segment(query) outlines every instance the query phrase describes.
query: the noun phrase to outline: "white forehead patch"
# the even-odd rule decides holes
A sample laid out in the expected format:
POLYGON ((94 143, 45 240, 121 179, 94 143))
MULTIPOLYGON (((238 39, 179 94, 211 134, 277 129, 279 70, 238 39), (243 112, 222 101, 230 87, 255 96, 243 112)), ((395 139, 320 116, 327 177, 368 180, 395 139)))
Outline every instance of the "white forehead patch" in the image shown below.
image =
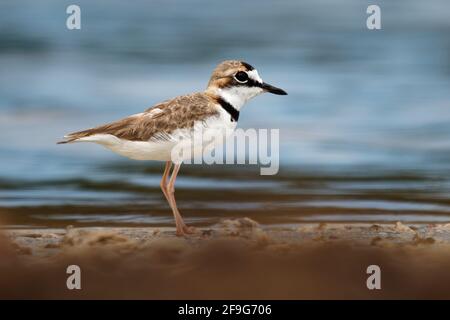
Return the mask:
POLYGON ((257 70, 255 69, 252 70, 247 72, 248 75, 251 79, 260 83, 263 83, 263 81, 259 75, 257 70))

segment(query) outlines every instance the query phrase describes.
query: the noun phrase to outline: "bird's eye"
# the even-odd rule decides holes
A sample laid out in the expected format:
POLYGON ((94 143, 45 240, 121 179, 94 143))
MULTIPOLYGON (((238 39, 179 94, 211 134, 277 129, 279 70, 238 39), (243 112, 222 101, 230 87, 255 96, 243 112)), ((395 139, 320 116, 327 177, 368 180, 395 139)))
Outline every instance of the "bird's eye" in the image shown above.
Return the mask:
POLYGON ((240 71, 236 73, 234 77, 235 77, 235 79, 239 82, 244 83, 248 81, 248 75, 247 73, 243 71, 240 71))

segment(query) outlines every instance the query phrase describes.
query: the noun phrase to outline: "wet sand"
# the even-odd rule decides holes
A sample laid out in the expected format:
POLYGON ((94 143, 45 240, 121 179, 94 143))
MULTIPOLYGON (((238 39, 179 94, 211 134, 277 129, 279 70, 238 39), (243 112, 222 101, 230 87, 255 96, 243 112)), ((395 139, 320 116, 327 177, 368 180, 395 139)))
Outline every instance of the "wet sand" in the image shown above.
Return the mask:
POLYGON ((425 225, 344 223, 303 224, 298 227, 264 227, 249 218, 224 221, 209 228, 200 228, 197 234, 189 237, 176 237, 174 228, 98 228, 26 229, 4 230, 0 248, 0 298, 60 298, 71 299, 86 298, 201 299, 340 299, 450 298, 450 224, 425 225), (80 265, 82 272, 82 290, 67 290, 66 285, 66 267, 73 264, 80 265), (381 290, 367 290, 367 266, 374 264, 381 267, 381 290))

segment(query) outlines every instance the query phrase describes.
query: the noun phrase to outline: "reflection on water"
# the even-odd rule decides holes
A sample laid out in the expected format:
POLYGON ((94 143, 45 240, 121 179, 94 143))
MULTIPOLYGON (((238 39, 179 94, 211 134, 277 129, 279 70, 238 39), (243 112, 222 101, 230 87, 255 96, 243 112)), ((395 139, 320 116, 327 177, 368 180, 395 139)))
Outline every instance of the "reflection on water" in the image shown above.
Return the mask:
MULTIPOLYGON (((372 172, 355 168, 349 171, 342 168, 335 171, 318 171, 312 167, 302 169, 285 165, 277 176, 258 176, 258 168, 250 166, 202 166, 190 165, 182 168, 177 189, 178 204, 187 220, 192 224, 201 226, 213 224, 221 219, 246 216, 257 220, 264 224, 281 225, 315 221, 370 221, 445 222, 450 220, 450 185, 447 178, 432 172, 404 172, 377 169, 372 172)), ((110 161, 98 164, 91 164, 90 169, 82 173, 83 178, 72 177, 43 180, 14 181, 5 179, 0 184, 0 204, 2 216, 9 225, 27 225, 39 227, 63 227, 69 224, 84 226, 108 225, 113 226, 135 226, 139 225, 160 226, 172 225, 172 218, 167 203, 158 187, 162 166, 130 161, 110 161)))
POLYGON ((267 224, 297 223, 303 221, 388 221, 401 220, 423 222, 450 220, 450 37, 450 4, 443 0, 430 7, 421 1, 381 1, 383 31, 370 32, 365 29, 366 3, 354 0, 334 2, 330 0, 312 1, 259 1, 257 6, 235 0, 222 3, 156 1, 129 3, 117 0, 107 2, 77 1, 82 9, 82 31, 65 30, 65 3, 48 0, 36 1, 18 0, 0 3, 0 164, 0 220, 11 225, 62 226, 69 224, 90 225, 167 225, 172 223, 170 213, 158 187, 163 166, 123 160, 99 147, 90 145, 55 146, 55 142, 65 133, 99 124, 141 111, 150 105, 176 95, 203 89, 215 64, 223 59, 242 58, 256 66, 264 79, 285 89, 290 94, 284 98, 269 96, 257 97, 242 111, 239 126, 243 128, 280 128, 280 173, 275 176, 259 176, 257 168, 233 166, 213 167, 183 166, 177 188, 178 202, 187 220, 199 225, 214 223, 220 218, 246 215, 267 224))

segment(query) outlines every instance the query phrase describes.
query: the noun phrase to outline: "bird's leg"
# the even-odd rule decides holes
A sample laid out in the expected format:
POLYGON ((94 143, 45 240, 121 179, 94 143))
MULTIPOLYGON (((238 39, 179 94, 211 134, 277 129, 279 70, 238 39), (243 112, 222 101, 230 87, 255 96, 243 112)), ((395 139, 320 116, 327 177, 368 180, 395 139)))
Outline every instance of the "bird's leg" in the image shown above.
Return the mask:
POLYGON ((172 164, 172 162, 167 160, 164 171, 160 184, 161 189, 166 199, 171 207, 167 189, 168 182, 168 178, 172 164))
POLYGON ((177 227, 177 235, 191 234, 195 232, 195 228, 191 227, 188 227, 184 222, 182 217, 177 208, 175 197, 175 183, 181 164, 175 164, 174 168, 172 172, 171 177, 167 186, 168 192, 168 194, 170 198, 171 205, 174 215, 177 227))
POLYGON ((175 219, 176 227, 176 231, 177 235, 184 235, 187 233, 193 233, 194 229, 186 226, 177 208, 174 193, 175 189, 174 186, 178 172, 180 168, 180 164, 175 165, 170 178, 168 182, 167 180, 168 174, 172 165, 171 161, 168 161, 161 181, 161 188, 172 210, 175 219))
POLYGON ((176 225, 177 235, 182 235, 183 233, 183 222, 181 218, 181 224, 180 222, 180 218, 177 216, 181 216, 180 215, 176 209, 177 208, 174 209, 172 202, 172 198, 169 192, 169 188, 168 187, 170 180, 168 179, 170 171, 172 166, 172 162, 171 161, 167 161, 163 175, 160 184, 161 189, 173 212, 175 220, 176 225))

